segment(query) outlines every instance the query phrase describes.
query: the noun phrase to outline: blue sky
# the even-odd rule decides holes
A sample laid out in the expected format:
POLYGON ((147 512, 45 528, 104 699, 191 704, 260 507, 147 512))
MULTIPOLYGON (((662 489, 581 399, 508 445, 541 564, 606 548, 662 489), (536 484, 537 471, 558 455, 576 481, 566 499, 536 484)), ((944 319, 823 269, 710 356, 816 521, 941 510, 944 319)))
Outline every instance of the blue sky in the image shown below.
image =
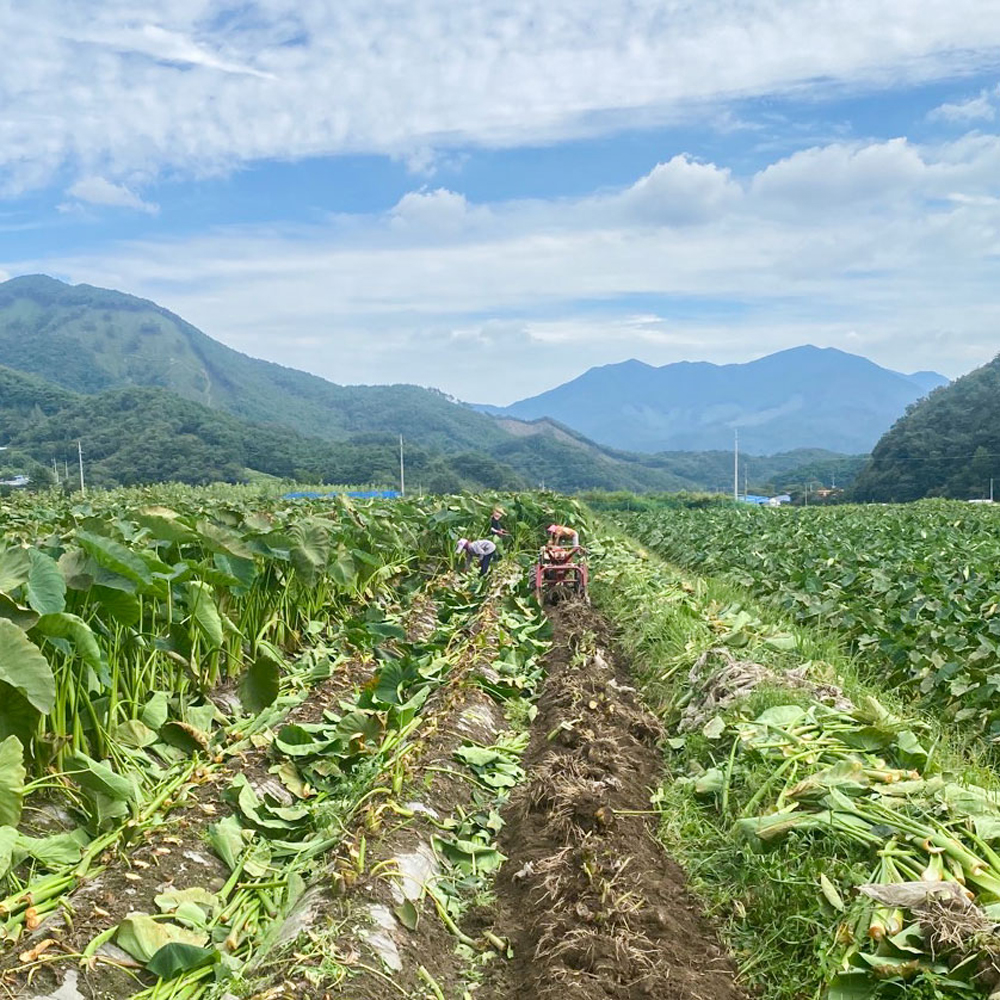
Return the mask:
POLYGON ((697 0, 415 1, 404 8, 371 0, 162 0, 37 0, 0 9, 0 38, 18 38, 0 72, 0 277, 40 271, 151 297, 235 348, 345 382, 413 381, 477 401, 502 403, 549 388, 591 366, 636 357, 657 365, 677 360, 741 361, 803 342, 840 347, 902 370, 934 368, 954 377, 995 355, 1000 340, 1000 0, 697 0))

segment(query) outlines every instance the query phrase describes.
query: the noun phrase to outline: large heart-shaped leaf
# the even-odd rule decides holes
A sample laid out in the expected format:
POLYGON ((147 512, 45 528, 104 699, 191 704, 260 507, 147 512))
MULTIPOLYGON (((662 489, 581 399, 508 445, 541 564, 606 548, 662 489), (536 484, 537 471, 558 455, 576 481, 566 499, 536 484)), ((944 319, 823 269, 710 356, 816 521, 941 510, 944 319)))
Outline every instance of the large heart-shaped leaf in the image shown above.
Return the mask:
POLYGON ((66 762, 67 770, 75 772, 73 778, 82 787, 92 792, 103 795, 114 801, 128 802, 137 800, 138 792, 134 782, 128 778, 115 772, 109 765, 95 760, 80 751, 68 756, 66 762))
POLYGON ((35 627, 37 632, 47 637, 66 639, 70 641, 78 654, 85 662, 96 670, 100 670, 104 665, 104 660, 95 635, 88 624, 77 615, 64 612, 44 615, 40 618, 35 627))
POLYGON ((29 550, 21 547, 0 550, 0 592, 8 593, 27 582, 30 572, 30 559, 29 550))
POLYGON ((20 821, 26 772, 23 761, 23 746, 17 736, 7 736, 0 745, 0 825, 16 827, 20 821))
POLYGON ((124 919, 119 926, 116 937, 117 944, 134 958, 144 964, 149 963, 161 949, 173 943, 182 943, 192 945, 199 948, 207 942, 207 935, 202 932, 182 928, 175 924, 156 920, 146 913, 133 913, 124 919))
POLYGON ((280 664, 262 650, 242 677, 239 690, 240 698, 244 708, 251 713, 258 713, 273 703, 279 695, 281 668, 280 664))
POLYGON ((199 580, 190 580, 187 584, 188 605, 192 618, 210 646, 217 648, 223 644, 224 638, 222 620, 211 587, 199 580))
POLYGON ((153 580, 150 569, 139 555, 120 543, 105 536, 78 529, 76 533, 76 540, 93 558, 101 566, 136 583, 149 586, 153 580))
POLYGON ((56 561, 46 554, 33 548, 30 552, 30 567, 27 585, 27 600, 30 606, 41 615, 59 613, 65 609, 66 581, 56 561))
POLYGON ((22 606, 6 595, 0 593, 0 616, 12 622, 20 628, 27 631, 37 622, 39 615, 30 608, 22 606))
POLYGON ((330 535, 328 522, 317 518, 307 518, 293 525, 290 533, 292 543, 290 558, 296 572, 307 587, 314 587, 325 573, 330 554, 330 535))
POLYGON ((186 972, 212 964, 219 960, 220 954, 217 949, 201 947, 188 943, 175 941, 161 947, 147 963, 146 967, 148 971, 164 980, 170 980, 186 972))
POLYGON ((13 826, 1 826, 0 831, 0 878, 5 877, 11 869, 14 858, 14 851, 19 839, 18 831, 13 826))
MULTIPOLYGON (((39 649, 16 624, 0 617, 0 680, 20 692, 31 705, 40 712, 48 714, 52 709, 55 701, 55 682, 50 665, 39 649)), ((0 716, 5 709, 0 699, 0 716)))
POLYGON ((194 531, 180 520, 180 516, 177 512, 163 506, 150 506, 144 508, 134 515, 137 522, 147 528, 153 538, 171 543, 192 541, 197 537, 194 531))

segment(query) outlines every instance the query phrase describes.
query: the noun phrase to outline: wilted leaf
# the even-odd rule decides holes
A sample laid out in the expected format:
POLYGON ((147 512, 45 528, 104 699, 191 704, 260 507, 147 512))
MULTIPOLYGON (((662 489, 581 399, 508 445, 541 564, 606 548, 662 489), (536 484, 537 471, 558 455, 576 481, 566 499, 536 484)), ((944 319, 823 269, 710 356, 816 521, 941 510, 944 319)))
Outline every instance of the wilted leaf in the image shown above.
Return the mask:
POLYGON ((161 948, 173 943, 181 943, 200 947, 207 942, 207 935, 203 932, 186 929, 165 921, 158 921, 149 915, 142 913, 133 913, 124 919, 119 926, 116 936, 116 943, 134 958, 144 964, 149 963, 161 948))
POLYGON ((720 716, 715 716, 702 728, 702 733, 707 739, 714 740, 719 739, 725 731, 726 727, 725 720, 720 716))
POLYGON ((190 724, 172 719, 161 727, 159 733, 161 739, 169 745, 189 753, 194 753, 207 750, 210 742, 210 735, 190 724))
POLYGON ((845 904, 838 890, 826 875, 822 873, 820 875, 820 886, 825 898, 836 911, 843 912, 845 909, 845 904))
POLYGON ((411 931, 416 931, 419 923, 419 912, 414 904, 411 900, 406 899, 403 903, 394 908, 394 913, 402 925, 411 931))

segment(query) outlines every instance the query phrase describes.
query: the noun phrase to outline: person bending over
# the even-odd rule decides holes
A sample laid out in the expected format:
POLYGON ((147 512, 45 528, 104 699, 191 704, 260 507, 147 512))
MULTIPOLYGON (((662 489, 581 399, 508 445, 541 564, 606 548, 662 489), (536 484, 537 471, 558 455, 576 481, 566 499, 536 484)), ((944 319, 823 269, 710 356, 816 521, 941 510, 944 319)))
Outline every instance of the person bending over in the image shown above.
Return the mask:
POLYGON ((471 541, 462 537, 458 543, 456 554, 465 554, 465 568, 467 572, 473 559, 478 559, 480 568, 480 575, 486 575, 496 554, 496 544, 488 539, 483 539, 471 541))

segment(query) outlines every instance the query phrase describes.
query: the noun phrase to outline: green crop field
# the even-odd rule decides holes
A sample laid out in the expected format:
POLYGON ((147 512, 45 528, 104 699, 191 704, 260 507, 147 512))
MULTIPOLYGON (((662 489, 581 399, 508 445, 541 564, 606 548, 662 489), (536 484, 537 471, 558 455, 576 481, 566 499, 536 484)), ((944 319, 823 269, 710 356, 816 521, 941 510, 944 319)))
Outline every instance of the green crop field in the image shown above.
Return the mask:
POLYGON ((284 499, 260 487, 148 487, 81 496, 19 494, 0 504, 0 995, 68 1000, 289 1000, 295 998, 498 1000, 539 996, 870 1000, 990 997, 1000 984, 1000 785, 994 741, 1000 729, 996 514, 962 504, 766 511, 681 497, 659 502, 606 496, 595 514, 556 494, 507 494, 499 558, 486 577, 463 567, 454 542, 484 535, 495 496, 384 500, 284 499), (583 529, 593 601, 535 602, 530 571, 551 520, 583 529))

